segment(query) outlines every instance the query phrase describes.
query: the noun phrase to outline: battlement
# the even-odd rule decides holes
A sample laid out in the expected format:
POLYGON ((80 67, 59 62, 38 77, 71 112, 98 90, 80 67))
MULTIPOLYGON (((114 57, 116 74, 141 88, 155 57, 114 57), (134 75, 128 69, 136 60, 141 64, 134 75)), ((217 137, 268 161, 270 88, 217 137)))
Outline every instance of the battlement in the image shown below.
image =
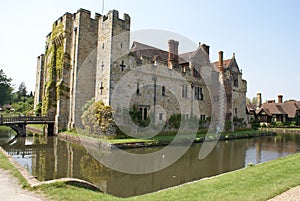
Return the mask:
POLYGON ((75 13, 74 12, 74 17, 75 19, 77 15, 79 15, 83 16, 87 18, 90 18, 92 20, 96 20, 97 22, 102 15, 98 13, 95 13, 94 17, 91 16, 91 12, 88 10, 81 8, 75 13))
POLYGON ((101 17, 102 22, 105 22, 107 20, 113 21, 111 20, 118 21, 122 21, 126 23, 130 23, 130 16, 128 14, 124 13, 122 20, 119 16, 119 12, 116 10, 112 10, 108 12, 108 14, 101 17))
POLYGON ((92 20, 98 21, 102 16, 101 14, 97 13, 96 12, 93 18, 91 15, 91 11, 81 8, 79 9, 78 9, 76 13, 72 14, 68 12, 67 12, 62 16, 56 20, 53 24, 53 26, 56 26, 61 23, 65 20, 71 20, 71 19, 75 20, 77 16, 79 16, 89 18, 92 20))

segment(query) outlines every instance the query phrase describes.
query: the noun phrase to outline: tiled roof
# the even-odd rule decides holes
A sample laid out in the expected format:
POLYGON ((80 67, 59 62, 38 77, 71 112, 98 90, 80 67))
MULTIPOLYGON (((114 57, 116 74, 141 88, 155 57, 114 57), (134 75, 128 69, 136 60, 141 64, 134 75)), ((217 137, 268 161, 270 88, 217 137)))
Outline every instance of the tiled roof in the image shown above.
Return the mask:
POLYGON ((131 48, 130 52, 134 52, 135 54, 136 59, 140 59, 141 55, 143 57, 151 58, 152 59, 156 57, 157 59, 161 61, 166 62, 168 61, 168 52, 157 48, 153 47, 137 42, 133 42, 132 48, 131 48))
MULTIPOLYGON (((166 51, 141 43, 134 41, 131 50, 129 51, 136 54, 134 54, 136 58, 136 59, 140 59, 141 56, 153 59, 154 58, 156 57, 157 58, 161 61, 166 62, 164 63, 168 62, 168 51, 166 51)), ((192 51, 190 52, 189 52, 178 55, 179 57, 178 59, 180 64, 189 63, 187 62, 191 61, 192 57, 194 57, 197 52, 198 51, 192 51)))
POLYGON ((289 118, 294 118, 296 115, 297 110, 300 110, 300 101, 288 101, 290 102, 280 103, 266 103, 262 104, 261 108, 257 111, 257 114, 261 112, 261 111, 265 111, 269 116, 274 115, 288 115, 289 118))
POLYGON ((250 111, 254 112, 256 110, 256 106, 253 104, 251 103, 246 105, 248 112, 252 112, 250 111))
MULTIPOLYGON (((225 65, 225 68, 228 68, 230 64, 232 59, 226 59, 228 60, 223 60, 223 64, 225 65)), ((217 67, 219 66, 219 61, 217 61, 215 62, 212 63, 217 67)))
POLYGON ((190 52, 189 52, 182 54, 179 55, 179 62, 180 64, 189 62, 196 53, 196 51, 192 51, 190 52))
POLYGON ((294 118, 296 114, 297 110, 299 110, 300 108, 300 101, 288 101, 290 102, 286 102, 281 104, 280 105, 285 112, 287 115, 288 113, 288 117, 290 118, 294 118))

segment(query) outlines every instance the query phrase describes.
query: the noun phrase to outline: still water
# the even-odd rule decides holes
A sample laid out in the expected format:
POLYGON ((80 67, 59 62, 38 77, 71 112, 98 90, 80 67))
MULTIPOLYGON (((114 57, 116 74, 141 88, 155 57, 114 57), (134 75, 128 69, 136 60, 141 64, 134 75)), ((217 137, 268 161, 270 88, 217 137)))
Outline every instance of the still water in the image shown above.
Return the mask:
MULTIPOLYGON (((82 179, 93 183, 106 193, 121 197, 125 197, 143 194, 178 185, 191 181, 220 174, 242 168, 251 163, 257 164, 295 153, 300 150, 300 135, 280 135, 269 137, 265 137, 224 141, 219 141, 217 145, 207 158, 200 160, 197 158, 202 144, 194 144, 190 148, 177 162, 165 169, 155 173, 140 175, 134 175, 117 172, 104 166, 91 156, 87 150, 81 145, 68 142, 61 140, 56 137, 48 137, 38 136, 22 138, 18 138, 9 142, 10 134, 5 137, 1 137, 0 142, 5 150, 18 162, 40 181, 44 181, 66 177, 70 177, 82 179)), ((141 148, 130 150, 130 152, 139 153, 147 153, 155 151, 160 148, 141 148)))

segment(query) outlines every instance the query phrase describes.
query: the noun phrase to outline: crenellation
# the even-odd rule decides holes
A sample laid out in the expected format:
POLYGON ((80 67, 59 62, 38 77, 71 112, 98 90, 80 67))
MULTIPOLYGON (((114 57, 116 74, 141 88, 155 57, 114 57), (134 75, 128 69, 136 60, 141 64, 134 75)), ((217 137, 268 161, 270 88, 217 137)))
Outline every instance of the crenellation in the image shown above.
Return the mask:
MULTIPOLYGON (((35 105, 42 102, 45 113, 56 115, 56 131, 70 129, 81 126, 82 107, 87 101, 93 98, 97 101, 101 100, 107 105, 111 104, 113 92, 123 76, 132 71, 136 76, 132 78, 133 83, 121 87, 124 91, 135 92, 138 84, 149 84, 139 90, 141 94, 132 94, 130 105, 136 104, 149 112, 157 104, 167 109, 162 118, 167 119, 173 114, 180 113, 180 107, 184 107, 186 116, 192 116, 197 102, 201 117, 205 119, 212 116, 213 103, 222 99, 219 95, 219 89, 209 90, 208 85, 213 83, 212 79, 224 86, 227 100, 226 113, 227 120, 231 120, 235 117, 246 118, 244 112, 246 101, 247 82, 242 79, 242 73, 237 66, 235 55, 229 60, 223 60, 223 52, 220 53, 218 62, 212 63, 209 59, 209 46, 201 43, 195 51, 187 53, 183 56, 178 53, 179 42, 171 39, 169 43, 169 51, 165 51, 135 42, 130 49, 130 31, 131 19, 128 14, 124 14, 121 20, 118 10, 110 10, 107 15, 95 14, 94 18, 91 18, 91 12, 80 8, 75 14, 66 13, 54 22, 51 33, 46 36, 46 54, 38 57, 37 74, 36 97, 40 94, 41 98, 35 97, 35 105), (153 72, 157 73, 156 81, 158 85, 156 89, 153 84, 153 72), (153 89, 157 90, 157 97, 153 99, 153 89), (163 85, 165 90, 164 95, 161 95, 163 85), (231 78, 235 76, 236 84, 231 78), (182 97, 182 89, 185 93, 182 97), (209 83, 205 82, 210 79, 209 83)), ((156 120, 163 111, 158 109, 155 115, 156 120)), ((115 97, 120 99, 124 97, 115 97)))

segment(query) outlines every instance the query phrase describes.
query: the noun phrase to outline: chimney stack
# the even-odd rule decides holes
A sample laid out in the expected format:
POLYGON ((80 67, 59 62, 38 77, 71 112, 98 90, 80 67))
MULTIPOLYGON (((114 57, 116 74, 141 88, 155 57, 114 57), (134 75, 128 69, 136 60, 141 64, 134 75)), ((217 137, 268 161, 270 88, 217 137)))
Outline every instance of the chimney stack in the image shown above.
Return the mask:
POLYGON ((201 47, 207 54, 209 58, 209 54, 210 46, 206 45, 207 44, 202 44, 201 47))
POLYGON ((174 40, 170 40, 168 41, 169 47, 168 64, 169 67, 171 68, 175 67, 179 65, 178 60, 178 50, 179 42, 174 40))
POLYGON ((278 103, 283 103, 283 95, 278 95, 278 103))
POLYGON ((219 51, 219 66, 218 67, 220 72, 224 72, 224 68, 223 57, 223 51, 219 51))
POLYGON ((257 99, 256 108, 257 110, 260 109, 260 108, 262 104, 262 94, 261 93, 257 93, 257 99))

